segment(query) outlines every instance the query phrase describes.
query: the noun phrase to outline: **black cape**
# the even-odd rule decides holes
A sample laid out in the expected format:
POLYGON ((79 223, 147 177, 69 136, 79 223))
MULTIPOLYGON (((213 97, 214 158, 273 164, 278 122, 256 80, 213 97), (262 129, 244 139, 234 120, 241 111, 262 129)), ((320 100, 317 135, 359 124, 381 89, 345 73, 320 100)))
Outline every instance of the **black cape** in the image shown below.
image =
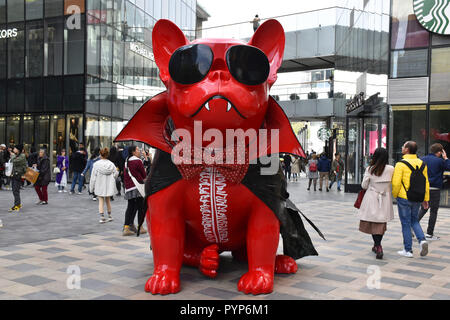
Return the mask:
MULTIPOLYGON (((276 174, 270 175, 261 175, 260 170, 263 165, 259 162, 256 164, 250 164, 247 173, 241 183, 245 186, 271 209, 277 217, 280 222, 280 233, 283 239, 283 248, 284 254, 296 259, 312 255, 318 255, 300 216, 300 214, 305 218, 324 240, 326 240, 320 231, 289 199, 289 194, 287 191, 287 183, 281 169, 276 174)), ((147 197, 169 186, 182 178, 181 174, 173 163, 170 154, 157 149, 152 165, 151 171, 146 181, 145 189, 147 197)), ((145 217, 140 217, 139 225, 142 225, 145 217)))

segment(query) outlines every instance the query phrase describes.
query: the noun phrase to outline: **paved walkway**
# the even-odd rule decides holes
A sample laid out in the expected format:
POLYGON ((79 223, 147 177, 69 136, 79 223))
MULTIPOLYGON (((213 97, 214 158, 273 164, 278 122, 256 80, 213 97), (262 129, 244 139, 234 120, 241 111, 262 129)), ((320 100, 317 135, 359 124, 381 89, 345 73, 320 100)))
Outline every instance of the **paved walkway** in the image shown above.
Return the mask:
POLYGON ((308 225, 307 228, 319 253, 318 257, 308 257, 298 260, 299 270, 296 275, 276 275, 274 291, 271 295, 247 296, 237 291, 237 281, 246 270, 246 265, 232 261, 230 254, 222 253, 218 277, 213 280, 205 278, 195 268, 183 267, 181 274, 182 291, 177 295, 162 296, 145 293, 144 286, 153 269, 153 265, 148 236, 134 237, 121 237, 121 229, 126 203, 121 196, 113 202, 113 214, 115 221, 102 225, 98 224, 97 204, 84 195, 58 194, 51 185, 49 206, 37 206, 33 204, 37 199, 33 189, 22 190, 24 208, 21 212, 12 214, 7 212, 12 200, 12 192, 0 191, 0 217, 5 225, 0 230, 0 299, 258 299, 450 299, 450 209, 440 209, 436 230, 442 240, 431 243, 429 256, 419 258, 417 243, 413 259, 400 257, 396 253, 402 246, 400 222, 397 218, 389 224, 384 241, 385 258, 381 261, 375 259, 371 250, 371 238, 357 230, 356 210, 352 206, 356 194, 338 193, 335 188, 332 192, 306 191, 306 179, 302 178, 299 182, 290 183, 288 189, 295 204, 311 218, 327 237, 327 241, 323 241, 308 225), (72 272, 81 271, 80 289, 69 289, 67 284, 75 283, 72 272), (380 278, 380 289, 369 289, 377 284, 376 278, 380 278))

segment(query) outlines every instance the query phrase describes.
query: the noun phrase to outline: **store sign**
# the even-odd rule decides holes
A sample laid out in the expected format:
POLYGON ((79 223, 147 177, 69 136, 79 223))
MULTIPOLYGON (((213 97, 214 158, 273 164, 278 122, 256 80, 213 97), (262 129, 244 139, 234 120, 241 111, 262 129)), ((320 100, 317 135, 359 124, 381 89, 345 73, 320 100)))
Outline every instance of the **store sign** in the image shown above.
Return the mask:
POLYGON ((318 138, 323 141, 326 141, 331 137, 332 133, 331 129, 323 127, 319 129, 317 133, 318 138))
POLYGON ((444 35, 450 35, 450 0, 413 0, 414 12, 420 24, 426 29, 432 32, 444 35))
POLYGON ((17 37, 18 32, 17 28, 12 28, 14 29, 1 29, 0 32, 0 39, 14 38, 17 37))
POLYGON ((350 101, 346 103, 346 111, 347 113, 351 112, 364 105, 364 92, 360 92, 360 93, 354 96, 350 101))
POLYGON ((148 50, 140 44, 134 43, 130 43, 130 50, 136 53, 154 61, 154 53, 149 50, 148 50))

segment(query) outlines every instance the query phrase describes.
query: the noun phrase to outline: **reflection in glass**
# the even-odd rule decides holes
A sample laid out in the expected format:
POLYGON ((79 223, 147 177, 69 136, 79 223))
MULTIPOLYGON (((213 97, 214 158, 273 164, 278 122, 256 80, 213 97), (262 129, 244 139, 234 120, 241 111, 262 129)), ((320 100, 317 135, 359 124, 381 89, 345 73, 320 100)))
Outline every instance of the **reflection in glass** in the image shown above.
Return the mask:
POLYGON ((68 155, 70 155, 78 150, 79 144, 82 140, 82 136, 83 132, 82 127, 83 119, 82 115, 68 115, 67 117, 69 132, 69 134, 67 138, 69 139, 69 151, 68 155))
POLYGON ((50 139, 51 143, 48 155, 50 159, 50 163, 52 168, 51 172, 53 172, 53 169, 56 165, 57 155, 60 154, 62 149, 66 149, 66 138, 65 115, 51 115, 50 130, 50 139))
POLYGON ((7 119, 7 125, 6 138, 8 139, 7 144, 12 145, 18 144, 20 141, 20 136, 19 138, 20 132, 20 116, 8 116, 7 119))
POLYGON ((428 46, 429 42, 429 36, 428 31, 421 26, 417 20, 413 10, 413 1, 393 0, 392 9, 391 49, 398 49, 424 47, 428 46))
POLYGON ((6 0, 0 0, 0 24, 6 23, 6 0))
POLYGON ((85 17, 83 14, 81 17, 81 28, 71 29, 67 29, 67 19, 71 17, 66 18, 64 37, 64 54, 65 58, 64 69, 64 74, 82 74, 84 71, 84 33, 85 17))
MULTIPOLYGON (((438 48, 432 49, 431 66, 431 74, 430 97, 430 101, 449 101, 450 99, 450 57, 450 47, 446 48, 438 48)), ((450 118, 448 120, 450 123, 450 118)))
POLYGON ((430 129, 429 144, 430 146, 435 143, 439 143, 442 144, 447 154, 450 155, 450 105, 430 105, 430 129))
POLYGON ((43 16, 43 0, 34 0, 32 1, 26 1, 26 19, 28 20, 41 19, 43 16))
POLYGON ((87 116, 86 119, 86 127, 85 131, 86 145, 89 157, 90 157, 93 152, 94 152, 95 148, 99 146, 99 121, 97 116, 87 116))
POLYGON ((26 61, 27 65, 26 71, 27 73, 27 77, 37 77, 42 75, 43 69, 43 62, 44 48, 43 46, 44 42, 43 23, 41 21, 37 22, 27 23, 26 51, 26 55, 27 57, 26 61))
POLYGON ((57 19, 51 20, 47 23, 46 32, 48 38, 47 51, 45 58, 45 63, 44 65, 46 68, 44 75, 62 75, 63 59, 63 42, 64 30, 62 17, 57 19))
POLYGON ((391 77, 395 78, 400 77, 425 76, 427 75, 428 61, 428 49, 421 49, 419 50, 410 50, 406 51, 402 50, 398 51, 393 51, 391 55, 391 77))
POLYGON ((104 147, 110 148, 112 145, 112 139, 111 122, 111 118, 107 117, 100 117, 99 129, 100 135, 100 148, 106 148, 104 147))
POLYGON ((48 151, 48 145, 50 141, 50 128, 49 123, 50 117, 47 115, 42 115, 44 116, 40 116, 36 117, 36 149, 43 148, 47 149, 48 151))
POLYGON ((393 116, 392 114, 393 122, 393 126, 395 133, 393 136, 393 152, 392 156, 395 162, 396 162, 402 159, 402 155, 401 150, 404 142, 411 140, 417 142, 418 148, 418 156, 420 157, 425 155, 426 121, 426 106, 392 106, 393 116))
POLYGON ((63 7, 63 1, 59 0, 45 0, 45 16, 47 17, 51 17, 62 16, 64 8, 63 7))
POLYGON ((24 1, 18 0, 20 1, 15 0, 17 1, 8 1, 7 12, 7 14, 8 22, 24 21, 24 1))
POLYGON ((8 26, 8 28, 17 28, 17 36, 12 38, 7 39, 8 53, 8 78, 20 78, 24 77, 24 70, 25 72, 24 65, 25 49, 24 36, 25 34, 24 29, 24 24, 20 24, 16 25, 8 26))

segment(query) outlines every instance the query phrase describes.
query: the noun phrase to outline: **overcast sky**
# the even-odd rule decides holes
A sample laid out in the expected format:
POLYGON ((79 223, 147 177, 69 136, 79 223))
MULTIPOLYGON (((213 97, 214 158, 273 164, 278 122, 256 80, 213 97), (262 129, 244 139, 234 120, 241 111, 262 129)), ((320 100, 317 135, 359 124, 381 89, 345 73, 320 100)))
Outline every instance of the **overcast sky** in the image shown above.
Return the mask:
POLYGON ((203 27, 209 27, 227 24, 252 20, 257 13, 261 19, 287 14, 329 7, 335 5, 343 0, 196 0, 211 16, 208 21, 203 23, 203 27))

